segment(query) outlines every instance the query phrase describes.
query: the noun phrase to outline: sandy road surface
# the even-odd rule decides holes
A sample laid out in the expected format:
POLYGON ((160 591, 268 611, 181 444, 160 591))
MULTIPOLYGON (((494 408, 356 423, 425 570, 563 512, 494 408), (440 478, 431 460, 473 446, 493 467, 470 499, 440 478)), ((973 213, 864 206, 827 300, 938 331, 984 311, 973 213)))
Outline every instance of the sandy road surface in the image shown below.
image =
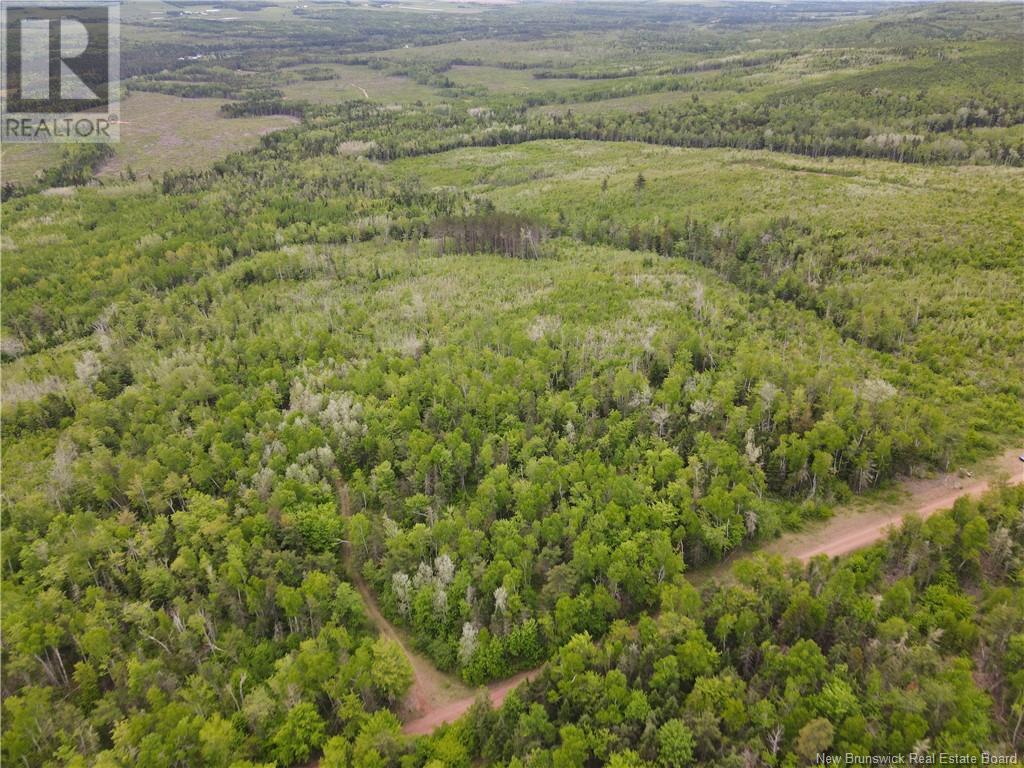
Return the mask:
MULTIPOLYGON (((857 530, 837 535, 830 535, 829 531, 822 532, 824 541, 818 545, 810 547, 798 553, 797 557, 805 562, 818 555, 824 554, 833 557, 844 555, 869 545, 883 538, 888 530, 902 521, 903 515, 864 525, 857 530)), ((925 520, 937 512, 950 508, 957 499, 962 496, 973 498, 980 496, 991 487, 990 481, 978 481, 965 486, 961 491, 955 492, 917 508, 915 514, 925 520)))
POLYGON ((897 526, 908 513, 925 519, 952 506, 960 496, 976 498, 982 495, 1001 479, 1013 485, 1024 482, 1024 464, 1017 458, 1024 453, 1024 449, 1009 450, 979 467, 972 477, 960 477, 953 473, 923 480, 908 480, 901 484, 903 498, 888 504, 882 504, 860 511, 839 512, 827 521, 790 536, 785 536, 763 548, 765 552, 798 558, 805 562, 815 556, 823 554, 832 557, 847 554, 884 538, 890 528, 897 526))
POLYGON ((882 539, 908 515, 916 515, 925 519, 940 511, 950 508, 960 496, 976 498, 1002 480, 1014 485, 1024 482, 1024 464, 1017 458, 1024 453, 1024 448, 1014 448, 978 465, 972 473, 972 477, 949 473, 925 479, 908 479, 900 482, 895 499, 883 501, 857 500, 846 508, 838 509, 832 517, 819 523, 809 523, 802 530, 785 535, 753 551, 736 552, 720 564, 688 573, 687 578, 696 583, 725 576, 737 560, 762 552, 798 559, 805 562, 818 555, 841 556, 868 546, 882 539))

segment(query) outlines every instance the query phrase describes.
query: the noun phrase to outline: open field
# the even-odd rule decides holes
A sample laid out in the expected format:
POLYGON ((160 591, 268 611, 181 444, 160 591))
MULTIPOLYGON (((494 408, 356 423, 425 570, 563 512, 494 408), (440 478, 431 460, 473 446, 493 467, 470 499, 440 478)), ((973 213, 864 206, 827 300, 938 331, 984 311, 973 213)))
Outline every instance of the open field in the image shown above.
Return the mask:
POLYGON ((121 128, 121 143, 116 147, 116 156, 101 167, 98 177, 105 178, 127 174, 129 167, 138 177, 157 177, 167 170, 204 167, 235 151, 256 145, 261 135, 295 124, 294 118, 276 116, 229 119, 218 113, 222 101, 214 99, 190 99, 136 91, 122 102, 125 123, 121 128))
POLYGON ((547 92, 559 92, 579 88, 580 80, 551 78, 540 79, 534 78, 530 70, 511 70, 504 68, 485 66, 456 66, 447 71, 447 76, 458 85, 482 88, 493 94, 526 94, 540 91, 547 92))
POLYGON ((245 18, 265 21, 280 22, 292 17, 294 10, 303 3, 286 0, 261 0, 257 3, 248 3, 249 7, 235 3, 201 2, 179 3, 160 0, 134 0, 124 6, 121 16, 122 23, 137 24, 158 21, 168 21, 196 19, 226 23, 233 19, 245 18))
POLYGON ((564 116, 571 112, 582 115, 596 115, 620 112, 635 113, 667 107, 684 106, 692 103, 695 95, 704 104, 720 102, 734 97, 736 92, 724 91, 704 91, 696 80, 693 87, 657 93, 617 97, 598 100, 543 105, 529 108, 530 115, 564 116))
MULTIPOLYGON (((229 119, 218 113, 223 100, 211 99, 187 99, 155 93, 137 92, 122 100, 121 140, 115 147, 115 155, 101 166, 97 175, 101 179, 117 178, 131 170, 139 178, 158 177, 168 170, 205 167, 235 151, 255 146, 263 134, 295 124, 296 119, 283 116, 251 117, 229 119)), ((60 149, 51 145, 11 145, 3 149, 4 178, 17 181, 30 179, 34 172, 56 162, 60 149)))
POLYGON ((328 79, 319 79, 323 76, 318 74, 316 79, 302 79, 303 68, 284 70, 283 74, 294 80, 282 88, 286 98, 304 100, 319 104, 326 104, 361 98, 388 104, 414 102, 434 103, 440 99, 437 90, 417 83, 409 78, 391 75, 366 66, 356 65, 324 64, 316 69, 333 72, 333 76, 328 79))
POLYGON ((60 146, 56 144, 5 144, 0 150, 0 160, 2 180, 6 182, 23 183, 31 181, 35 173, 43 168, 53 165, 59 161, 60 155, 60 146))
POLYGON ((820 160, 768 152, 679 149, 636 143, 569 141, 541 141, 500 148, 475 148, 393 162, 389 167, 394 175, 412 175, 431 186, 467 188, 476 192, 486 192, 503 207, 536 214, 569 208, 573 215, 604 219, 622 217, 628 224, 641 217, 668 220, 674 212, 764 226, 772 216, 797 215, 813 218, 817 226, 844 227, 848 234, 879 248, 896 243, 990 243, 991 250, 1005 253, 1024 238, 1024 226, 1014 214, 1014 207, 1024 204, 1024 170, 1015 168, 896 166, 890 163, 840 158, 820 160), (637 174, 642 172, 647 184, 639 194, 634 188, 637 174), (990 241, 992 231, 1001 233, 996 241, 990 241), (940 207, 928 202, 941 199, 940 207))
POLYGON ((609 63, 609 47, 614 44, 611 35, 599 35, 568 34, 562 37, 528 41, 508 40, 463 40, 426 46, 392 48, 379 51, 374 54, 383 59, 398 62, 443 62, 455 59, 479 61, 484 66, 495 66, 503 63, 514 62, 533 67, 562 67, 569 68, 590 62, 609 63))

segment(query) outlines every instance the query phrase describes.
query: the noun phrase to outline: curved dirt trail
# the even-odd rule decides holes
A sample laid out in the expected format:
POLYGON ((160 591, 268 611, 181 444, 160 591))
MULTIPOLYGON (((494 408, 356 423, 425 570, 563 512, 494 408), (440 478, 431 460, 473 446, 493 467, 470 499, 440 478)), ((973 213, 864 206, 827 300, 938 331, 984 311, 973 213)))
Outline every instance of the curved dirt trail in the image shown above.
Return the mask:
POLYGON ((403 733, 410 735, 422 735, 430 733, 442 724, 454 722, 467 712, 480 696, 486 695, 493 707, 498 708, 508 695, 522 683, 532 679, 540 672, 539 668, 520 673, 503 681, 498 681, 487 686, 474 696, 449 702, 432 710, 413 720, 407 721, 403 727, 403 733))
MULTIPOLYGON (((437 669, 429 659, 419 652, 413 650, 406 634, 386 619, 381 612, 371 589, 355 566, 350 544, 346 542, 343 546, 343 559, 353 584, 362 598, 368 618, 381 634, 398 643, 411 665, 414 676, 413 682, 401 706, 401 713, 404 720, 412 720, 462 700, 474 701, 473 691, 456 678, 437 669)), ((339 482, 336 486, 339 510, 342 516, 346 518, 351 514, 347 487, 339 482)))
MULTIPOLYGON (((999 481, 1017 484, 1024 482, 1024 466, 1018 458, 1024 450, 1012 449, 978 467, 975 477, 960 478, 952 473, 924 480, 905 480, 900 485, 900 499, 843 510, 825 522, 802 531, 784 536, 755 551, 792 557, 805 562, 818 555, 841 556, 879 541, 906 516, 915 514, 925 518, 950 507, 961 496, 978 497, 999 481)), ((512 690, 539 674, 541 666, 474 692, 453 678, 440 672, 422 655, 411 652, 403 634, 381 615, 371 591, 361 577, 351 566, 351 555, 346 544, 346 557, 355 584, 365 602, 368 615, 381 632, 395 640, 402 646, 414 669, 415 681, 409 695, 403 733, 410 735, 424 735, 446 723, 453 722, 467 712, 481 695, 486 695, 494 707, 500 706, 512 690)), ((736 560, 751 556, 756 552, 745 552, 735 556, 714 567, 699 570, 687 576, 695 583, 725 575, 736 560)), ((341 513, 348 516, 347 488, 338 484, 341 513)))
MULTIPOLYGON (((372 591, 354 564, 350 542, 343 545, 343 559, 353 584, 363 600, 367 616, 381 634, 398 643, 409 661, 414 673, 414 680, 401 706, 404 733, 411 735, 427 734, 442 724, 456 721, 482 696, 486 696, 494 707, 500 706, 510 692, 523 682, 533 678, 540 668, 520 673, 512 677, 475 690, 470 688, 455 677, 439 671, 427 657, 411 649, 411 644, 406 634, 383 616, 372 591)), ((348 489, 342 482, 336 482, 339 513, 346 518, 351 514, 348 489)))

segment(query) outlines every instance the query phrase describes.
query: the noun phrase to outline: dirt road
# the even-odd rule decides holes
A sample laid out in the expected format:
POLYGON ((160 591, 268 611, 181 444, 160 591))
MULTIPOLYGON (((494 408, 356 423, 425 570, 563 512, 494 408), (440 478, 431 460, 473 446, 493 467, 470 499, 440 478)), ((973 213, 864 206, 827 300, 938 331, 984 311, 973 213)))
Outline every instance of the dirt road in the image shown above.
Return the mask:
POLYGON ((493 683, 482 689, 474 696, 464 699, 454 701, 428 712, 419 718, 406 722, 403 727, 403 733, 410 735, 421 735, 430 733, 443 724, 453 722, 467 712, 480 695, 486 695, 494 708, 499 707, 511 691, 515 690, 520 684, 532 679, 540 672, 540 668, 520 673, 503 681, 493 683))
MULTIPOLYGON (((410 735, 427 734, 444 723, 455 721, 467 711, 480 696, 487 696, 494 707, 500 706, 510 692, 520 684, 536 675, 539 669, 528 671, 475 690, 465 685, 457 678, 438 670, 426 656, 412 649, 409 639, 405 632, 391 623, 381 612, 373 592, 354 564, 350 544, 345 543, 343 553, 344 561, 353 583, 363 600, 367 616, 380 633, 398 643, 412 666, 414 681, 402 704, 400 713, 404 722, 403 732, 410 735)), ((351 512, 347 487, 340 482, 336 484, 339 512, 344 517, 348 517, 351 512)))
MULTIPOLYGON (((831 519, 802 531, 784 536, 757 550, 807 561, 816 555, 841 556, 879 541, 906 516, 912 514, 925 518, 950 507, 961 496, 978 497, 1000 480, 1015 484, 1024 482, 1024 465, 1018 459, 1024 449, 1013 449, 977 467, 970 476, 951 473, 928 479, 903 481, 893 496, 882 501, 858 502, 836 513, 831 519)), ((427 734, 443 724, 455 721, 470 709, 479 696, 486 695, 494 707, 500 706, 511 691, 540 672, 540 668, 522 673, 474 692, 452 677, 439 672, 428 659, 409 650, 409 644, 404 635, 381 615, 372 593, 359 574, 350 567, 356 585, 366 604, 368 615, 381 632, 400 643, 413 666, 415 681, 406 702, 403 732, 409 735, 427 734)), ((749 552, 736 555, 717 566, 689 574, 688 578, 697 582, 725 575, 736 560, 755 553, 749 552)), ((347 489, 338 487, 342 515, 348 515, 347 489)))
POLYGON ((820 554, 834 557, 850 553, 882 539, 891 527, 898 526, 905 516, 913 514, 925 519, 940 511, 948 509, 962 496, 976 498, 987 492, 1000 478, 1014 484, 1024 482, 1024 466, 1018 457, 1024 453, 1024 449, 1013 449, 978 467, 971 477, 959 477, 955 472, 923 480, 908 480, 901 484, 900 498, 893 502, 873 505, 869 508, 840 510, 829 520, 793 535, 784 537, 766 546, 763 551, 797 558, 805 562, 820 554))
POLYGON ((798 559, 805 562, 818 555, 835 557, 851 553, 883 539, 891 528, 897 527, 904 517, 914 514, 924 519, 951 507, 960 496, 975 498, 983 494, 997 482, 1003 480, 1011 484, 1024 483, 1024 466, 1018 457, 1024 453, 1024 448, 1015 448, 980 464, 972 470, 971 476, 949 473, 925 479, 908 479, 901 482, 890 498, 879 500, 859 499, 846 507, 839 509, 826 521, 808 524, 800 531, 785 535, 753 551, 737 552, 718 565, 688 573, 687 578, 696 583, 726 575, 736 561, 760 552, 798 559))

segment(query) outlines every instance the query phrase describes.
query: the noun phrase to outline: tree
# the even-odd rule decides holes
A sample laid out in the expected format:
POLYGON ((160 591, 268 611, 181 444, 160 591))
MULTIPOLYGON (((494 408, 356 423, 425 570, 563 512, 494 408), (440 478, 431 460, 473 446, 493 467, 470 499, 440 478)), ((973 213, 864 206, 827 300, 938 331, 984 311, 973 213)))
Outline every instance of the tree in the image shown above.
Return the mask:
POLYGON ((823 718, 816 718, 805 724, 800 730, 794 745, 794 751, 801 759, 809 763, 815 763, 818 754, 822 753, 832 744, 834 729, 831 722, 823 718))
POLYGON ((343 536, 343 520, 332 502, 314 503, 306 502, 295 507, 287 514, 286 521, 291 523, 300 535, 302 543, 312 551, 323 552, 339 547, 343 536))
POLYGON ((400 700, 408 690, 413 681, 414 673, 405 654, 398 642, 382 637, 372 645, 372 665, 370 673, 374 686, 389 704, 400 700))
POLYGON ((214 713, 211 718, 204 723, 199 734, 202 753, 205 763, 213 768, 222 768, 229 765, 235 758, 240 737, 231 721, 225 719, 218 713, 214 713))
POLYGON ((692 764, 694 757, 695 740, 693 734, 680 719, 672 719, 660 726, 657 733, 658 755, 658 764, 666 768, 683 767, 692 764))
POLYGON ((342 736, 334 736, 327 740, 323 748, 323 754, 319 765, 323 768, 350 768, 350 764, 352 748, 351 744, 342 736))
POLYGON ((552 765, 556 768, 583 768, 589 752, 585 732, 575 725, 566 725, 559 732, 561 743, 552 755, 552 765))
POLYGON ((323 743, 325 738, 325 724, 314 706, 308 702, 302 702, 288 711, 283 722, 273 735, 274 755, 285 767, 308 760, 313 751, 323 743))

